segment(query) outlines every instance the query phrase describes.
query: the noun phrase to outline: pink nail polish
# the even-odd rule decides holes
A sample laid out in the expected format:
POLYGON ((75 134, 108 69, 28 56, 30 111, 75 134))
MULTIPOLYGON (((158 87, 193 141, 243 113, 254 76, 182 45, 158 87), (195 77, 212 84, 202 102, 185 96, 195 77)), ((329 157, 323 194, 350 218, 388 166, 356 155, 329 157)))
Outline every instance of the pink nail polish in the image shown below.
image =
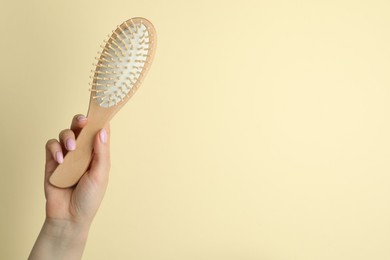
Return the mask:
POLYGON ((102 143, 106 143, 107 141, 107 133, 105 129, 104 128, 100 130, 99 136, 102 143))
POLYGON ((75 150, 76 146, 76 145, 75 141, 71 138, 68 138, 66 141, 66 146, 69 151, 71 151, 75 150))
POLYGON ((83 115, 81 115, 77 117, 77 120, 81 122, 82 121, 84 121, 88 119, 83 115))
POLYGON ((62 152, 58 151, 57 153, 56 151, 56 160, 59 164, 63 163, 63 156, 62 152))

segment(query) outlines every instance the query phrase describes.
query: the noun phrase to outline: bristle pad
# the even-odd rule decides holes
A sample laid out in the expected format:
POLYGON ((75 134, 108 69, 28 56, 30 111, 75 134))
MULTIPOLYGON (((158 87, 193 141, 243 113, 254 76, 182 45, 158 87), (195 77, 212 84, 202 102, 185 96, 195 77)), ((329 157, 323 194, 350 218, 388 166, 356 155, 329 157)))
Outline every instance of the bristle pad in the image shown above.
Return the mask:
POLYGON ((92 86, 93 98, 96 99, 99 105, 106 108, 116 105, 133 92, 138 87, 140 78, 148 58, 151 45, 148 28, 143 24, 130 21, 123 24, 115 30, 105 45, 95 69, 92 86))

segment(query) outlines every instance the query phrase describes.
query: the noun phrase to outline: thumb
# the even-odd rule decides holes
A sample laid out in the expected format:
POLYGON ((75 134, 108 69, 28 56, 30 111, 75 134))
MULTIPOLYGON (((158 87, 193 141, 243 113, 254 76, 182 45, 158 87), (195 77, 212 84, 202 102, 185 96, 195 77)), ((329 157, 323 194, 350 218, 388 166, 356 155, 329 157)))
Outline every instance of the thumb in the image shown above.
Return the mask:
POLYGON ((99 131, 95 137, 94 144, 93 157, 90 169, 88 173, 91 179, 98 183, 108 183, 108 176, 110 168, 110 164, 109 137, 109 127, 108 125, 107 130, 104 128, 99 131))

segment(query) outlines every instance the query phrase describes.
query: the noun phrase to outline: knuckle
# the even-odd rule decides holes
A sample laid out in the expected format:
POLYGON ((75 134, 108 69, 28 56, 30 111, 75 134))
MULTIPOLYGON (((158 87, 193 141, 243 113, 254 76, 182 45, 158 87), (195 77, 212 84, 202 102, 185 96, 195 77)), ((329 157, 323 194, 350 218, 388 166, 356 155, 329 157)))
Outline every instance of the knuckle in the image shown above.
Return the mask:
POLYGON ((62 138, 67 136, 71 136, 73 135, 73 131, 69 129, 66 129, 62 130, 59 134, 59 136, 62 140, 62 138))
POLYGON ((58 142, 57 140, 53 138, 54 139, 51 139, 47 141, 45 147, 47 147, 45 148, 49 150, 58 142))

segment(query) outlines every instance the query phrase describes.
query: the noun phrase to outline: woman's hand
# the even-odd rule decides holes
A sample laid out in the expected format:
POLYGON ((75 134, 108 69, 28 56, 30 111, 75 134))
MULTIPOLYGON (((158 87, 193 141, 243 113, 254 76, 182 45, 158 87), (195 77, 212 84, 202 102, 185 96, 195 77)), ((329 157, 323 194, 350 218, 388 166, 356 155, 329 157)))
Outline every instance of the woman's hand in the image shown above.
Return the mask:
POLYGON ((75 149, 77 149, 75 140, 82 129, 88 122, 87 118, 82 115, 75 115, 72 121, 70 129, 66 129, 60 132, 59 136, 59 140, 53 139, 49 140, 46 144, 46 156, 44 186, 46 201, 46 219, 41 231, 28 259, 81 259, 90 226, 104 196, 108 181, 110 166, 109 139, 109 126, 102 130, 95 136, 92 160, 89 169, 75 186, 66 189, 58 188, 50 184, 49 179, 59 163, 62 163, 65 155, 75 149))
POLYGON ((77 149, 75 140, 82 129, 88 122, 87 118, 81 115, 76 115, 72 121, 70 129, 66 129, 60 132, 58 141, 54 139, 49 140, 46 145, 46 154, 45 177, 44 185, 46 201, 46 217, 54 220, 59 219, 79 223, 86 223, 91 222, 96 213, 103 198, 108 182, 108 175, 110 167, 109 148, 109 133, 108 129, 102 129, 97 135, 94 142, 93 157, 89 170, 84 174, 76 186, 64 189, 55 187, 49 183, 49 178, 56 168, 58 164, 63 162, 63 158, 67 152, 77 149))

